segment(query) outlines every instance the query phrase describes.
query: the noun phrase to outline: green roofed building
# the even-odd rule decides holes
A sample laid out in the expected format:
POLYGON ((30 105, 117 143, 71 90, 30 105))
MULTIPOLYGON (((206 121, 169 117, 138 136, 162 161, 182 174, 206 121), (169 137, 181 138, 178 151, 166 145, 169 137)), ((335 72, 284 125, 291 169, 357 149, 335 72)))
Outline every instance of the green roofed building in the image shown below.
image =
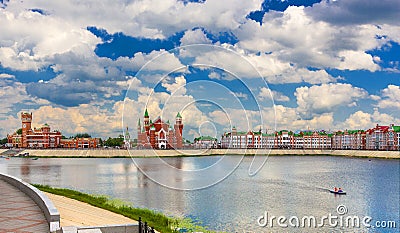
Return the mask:
POLYGON ((194 148, 197 149, 209 149, 218 148, 218 139, 210 136, 201 136, 194 139, 194 148))
POLYGON ((139 118, 137 128, 137 149, 147 149, 151 148, 156 149, 183 149, 183 138, 182 134, 183 132, 183 128, 182 117, 179 112, 176 116, 175 123, 176 124, 172 125, 169 120, 165 122, 158 116, 154 121, 150 119, 149 114, 147 109, 145 109, 143 120, 143 126, 139 118))
POLYGON ((374 128, 366 130, 362 129, 349 129, 333 132, 321 130, 317 131, 306 130, 306 131, 295 132, 288 130, 280 130, 272 134, 262 133, 261 130, 244 132, 239 130, 234 126, 230 132, 226 132, 222 135, 220 144, 221 148, 237 148, 244 149, 248 148, 279 149, 312 149, 329 150, 333 149, 344 150, 400 150, 400 127, 393 124, 388 126, 382 126, 378 125, 374 128))

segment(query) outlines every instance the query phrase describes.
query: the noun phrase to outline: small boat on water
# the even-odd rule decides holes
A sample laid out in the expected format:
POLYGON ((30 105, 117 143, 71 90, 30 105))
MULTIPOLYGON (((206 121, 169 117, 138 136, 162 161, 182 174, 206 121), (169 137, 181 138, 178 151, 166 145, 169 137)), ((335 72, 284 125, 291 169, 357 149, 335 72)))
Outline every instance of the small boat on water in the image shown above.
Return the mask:
POLYGON ((21 153, 16 156, 18 157, 25 157, 29 156, 29 152, 25 152, 27 153, 21 153))
POLYGON ((38 160, 39 158, 38 157, 34 157, 34 158, 31 159, 33 160, 38 160))
POLYGON ((346 195, 346 192, 342 190, 336 190, 338 191, 333 190, 329 190, 330 193, 332 193, 340 195, 346 195))

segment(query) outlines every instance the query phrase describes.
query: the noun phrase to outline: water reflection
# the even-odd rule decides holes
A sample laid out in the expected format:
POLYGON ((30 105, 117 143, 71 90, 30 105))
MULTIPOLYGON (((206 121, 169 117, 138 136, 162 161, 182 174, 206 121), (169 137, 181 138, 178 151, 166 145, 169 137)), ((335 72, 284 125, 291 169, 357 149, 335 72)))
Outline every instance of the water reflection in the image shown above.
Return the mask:
MULTIPOLYGON (((59 187, 73 188, 85 192, 107 195, 127 201, 139 207, 146 207, 176 216, 189 216, 200 221, 205 225, 213 229, 229 232, 249 230, 265 233, 266 229, 257 227, 256 219, 266 211, 276 216, 302 216, 309 215, 322 216, 330 213, 335 214, 337 205, 343 204, 348 208, 349 214, 362 216, 369 215, 378 220, 399 220, 400 160, 374 160, 337 157, 278 156, 268 158, 268 162, 256 176, 248 177, 248 170, 252 157, 245 158, 237 170, 224 180, 216 185, 198 191, 179 191, 161 186, 140 171, 133 163, 131 159, 91 159, 87 158, 75 159, 40 159, 36 161, 24 158, 0 159, 0 171, 19 177, 31 183, 39 183, 59 187), (341 186, 349 193, 345 196, 335 196, 326 191, 333 186, 341 186)), ((179 187, 183 182, 204 183, 218 176, 218 172, 225 173, 231 166, 236 164, 240 158, 235 156, 224 158, 224 164, 214 163, 222 158, 216 157, 182 158, 163 158, 172 166, 180 169, 165 169, 165 165, 160 164, 157 158, 138 159, 140 166, 146 173, 163 180, 170 182, 179 187), (201 176, 176 172, 179 170, 203 168, 213 163, 215 173, 205 173, 201 176)), ((331 229, 327 227, 322 231, 343 230, 349 229, 331 229)), ((307 229, 306 231, 321 231, 320 229, 307 229)))

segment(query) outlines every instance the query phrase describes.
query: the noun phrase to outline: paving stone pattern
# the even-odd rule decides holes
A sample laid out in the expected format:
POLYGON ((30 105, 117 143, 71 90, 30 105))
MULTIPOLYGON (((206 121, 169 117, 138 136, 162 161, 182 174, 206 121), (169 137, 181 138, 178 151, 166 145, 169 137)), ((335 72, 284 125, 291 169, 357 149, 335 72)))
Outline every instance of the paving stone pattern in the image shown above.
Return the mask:
POLYGON ((0 233, 26 233, 30 232, 41 233, 49 232, 49 226, 41 209, 37 206, 35 202, 17 188, 6 182, 0 179, 0 233))

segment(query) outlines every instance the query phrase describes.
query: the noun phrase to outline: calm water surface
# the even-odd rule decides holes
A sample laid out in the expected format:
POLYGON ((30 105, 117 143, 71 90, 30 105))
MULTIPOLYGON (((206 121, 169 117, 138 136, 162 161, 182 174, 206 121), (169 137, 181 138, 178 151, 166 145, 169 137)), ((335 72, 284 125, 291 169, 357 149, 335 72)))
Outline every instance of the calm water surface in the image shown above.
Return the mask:
MULTIPOLYGON (((179 191, 167 188, 156 183, 146 177, 136 168, 131 159, 117 158, 110 159, 96 158, 84 158, 68 159, 62 158, 32 160, 25 158, 0 159, 0 171, 21 178, 27 182, 74 189, 88 193, 103 194, 130 202, 136 206, 157 210, 170 215, 191 217, 211 229, 228 232, 291 232, 295 231, 310 232, 344 231, 399 232, 400 204, 400 160, 369 159, 338 157, 306 156, 270 156, 263 168, 256 176, 251 177, 247 174, 252 157, 245 157, 236 170, 222 182, 207 188, 195 191, 179 191), (345 205, 348 211, 344 216, 355 215, 362 217, 367 215, 372 217, 371 225, 377 220, 396 221, 396 229, 350 229, 343 227, 330 228, 328 224, 323 228, 278 228, 275 223, 274 228, 263 228, 257 225, 257 219, 267 211, 269 215, 291 217, 314 216, 318 219, 330 213, 339 216, 336 209, 338 205, 345 205), (348 193, 344 196, 335 196, 326 190, 334 186, 342 186, 348 193)), ((204 183, 219 175, 215 172, 200 176, 183 176, 161 166, 157 158, 137 159, 147 173, 154 177, 165 178, 178 185, 183 182, 204 183)), ((225 164, 219 168, 217 163, 222 157, 165 158, 164 161, 175 167, 183 169, 200 169, 214 164, 223 173, 232 168, 225 164)), ((237 164, 243 158, 239 156, 224 157, 228 163, 237 164)))

